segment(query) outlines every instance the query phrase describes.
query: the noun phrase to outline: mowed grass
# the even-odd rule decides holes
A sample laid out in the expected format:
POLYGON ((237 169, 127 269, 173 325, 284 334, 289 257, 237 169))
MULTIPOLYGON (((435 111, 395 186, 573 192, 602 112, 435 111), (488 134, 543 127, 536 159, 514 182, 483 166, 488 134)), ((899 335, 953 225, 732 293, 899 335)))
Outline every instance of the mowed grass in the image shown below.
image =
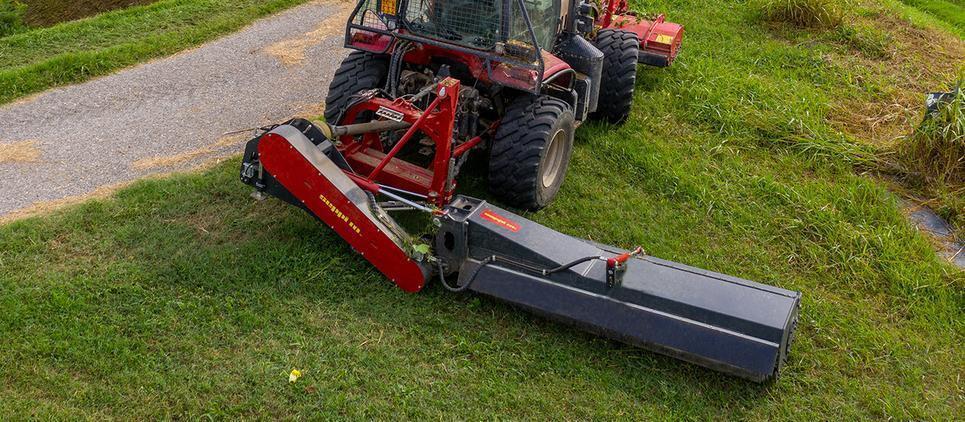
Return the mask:
POLYGON ((236 30, 263 16, 306 1, 302 0, 164 0, 145 6, 136 6, 46 28, 34 29, 0 38, 0 104, 56 86, 85 81, 149 59, 169 55, 236 30))
MULTIPOLYGON (((757 11, 742 3, 693 1, 640 3, 648 10, 662 10, 688 26, 687 50, 673 69, 640 69, 635 111, 626 127, 586 126, 580 129, 571 171, 557 203, 530 218, 570 234, 626 247, 641 244, 656 256, 804 292, 802 318, 788 367, 775 384, 760 386, 594 337, 487 299, 449 294, 436 284, 416 296, 401 292, 310 216, 274 200, 254 203, 236 177, 237 160, 200 173, 138 183, 107 200, 96 200, 51 215, 10 223, 0 229, 0 415, 107 418, 285 416, 423 419, 759 419, 846 420, 862 418, 953 420, 962 415, 962 395, 965 274, 938 258, 927 240, 907 223, 893 194, 865 173, 877 150, 828 119, 843 101, 871 102, 888 94, 889 74, 837 60, 863 46, 829 33, 776 29, 759 21, 757 11), (298 368, 304 377, 289 385, 288 372, 298 368)), ((462 182, 476 193, 482 184, 468 173, 462 182)))
POLYGON ((901 0, 902 2, 925 12, 946 23, 955 28, 960 36, 965 36, 965 4, 960 0, 901 0))
POLYGON ((52 25, 63 22, 82 18, 117 9, 138 5, 144 5, 152 3, 157 0, 28 0, 20 1, 27 6, 24 20, 28 25, 36 27, 52 25))

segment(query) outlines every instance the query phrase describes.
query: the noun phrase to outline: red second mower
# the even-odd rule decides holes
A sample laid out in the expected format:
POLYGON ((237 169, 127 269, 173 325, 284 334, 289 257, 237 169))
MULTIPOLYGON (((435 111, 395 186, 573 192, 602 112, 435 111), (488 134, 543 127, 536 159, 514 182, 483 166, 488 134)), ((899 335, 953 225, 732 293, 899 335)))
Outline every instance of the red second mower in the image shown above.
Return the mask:
POLYGON ((382 273, 406 292, 419 292, 432 279, 450 291, 483 294, 617 340, 759 382, 776 377, 786 359, 797 319, 801 294, 646 256, 642 248, 624 250, 567 236, 482 200, 456 194, 458 174, 470 157, 488 158, 488 189, 499 202, 517 209, 537 210, 551 204, 566 177, 577 126, 591 118, 619 125, 627 119, 633 103, 637 63, 660 67, 671 66, 680 50, 684 28, 659 16, 646 18, 629 11, 625 0, 594 3, 551 0, 360 0, 347 25, 345 45, 352 50, 334 76, 326 102, 326 124, 298 119, 267 128, 247 144, 241 171, 242 181, 255 187, 257 197, 272 195, 301 208, 330 227, 382 273), (412 237, 389 213, 423 211, 433 224, 434 236, 412 237))

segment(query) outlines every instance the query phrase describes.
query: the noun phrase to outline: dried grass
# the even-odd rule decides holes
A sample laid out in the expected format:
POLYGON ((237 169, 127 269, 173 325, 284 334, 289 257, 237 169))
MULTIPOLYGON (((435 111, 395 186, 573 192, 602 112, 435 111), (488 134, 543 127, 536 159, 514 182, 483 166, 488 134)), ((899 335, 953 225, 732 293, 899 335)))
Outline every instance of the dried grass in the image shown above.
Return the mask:
POLYGON ((42 154, 41 150, 36 145, 36 141, 23 141, 14 143, 0 144, 0 164, 13 163, 31 163, 38 162, 42 154))

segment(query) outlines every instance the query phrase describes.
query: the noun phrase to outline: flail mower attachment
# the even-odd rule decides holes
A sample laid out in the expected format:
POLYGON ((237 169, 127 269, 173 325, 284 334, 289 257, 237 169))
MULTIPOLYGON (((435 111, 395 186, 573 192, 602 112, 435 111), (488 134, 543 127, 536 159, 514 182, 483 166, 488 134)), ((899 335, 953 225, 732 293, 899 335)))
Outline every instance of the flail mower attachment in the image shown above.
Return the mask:
MULTIPOLYGON (((382 184, 377 178, 357 173, 359 161, 332 139, 388 130, 412 131, 426 122, 415 115, 344 126, 316 125, 302 119, 271 128, 247 144, 242 167, 242 181, 256 187, 258 194, 270 194, 305 210, 331 228, 382 273, 405 291, 417 292, 436 276, 444 287, 453 291, 470 291, 489 296, 583 328, 600 335, 761 383, 776 376, 786 359, 797 319, 801 294, 646 256, 641 249, 627 251, 570 237, 479 199, 455 195, 443 205, 434 205, 431 197, 382 184), (431 241, 413 240, 385 211, 400 208, 428 211, 439 230, 431 241), (390 201, 378 202, 377 197, 387 197, 390 201)), ((394 158, 389 153, 375 168, 392 170, 394 158)), ((354 151, 369 158, 373 152, 354 151)))

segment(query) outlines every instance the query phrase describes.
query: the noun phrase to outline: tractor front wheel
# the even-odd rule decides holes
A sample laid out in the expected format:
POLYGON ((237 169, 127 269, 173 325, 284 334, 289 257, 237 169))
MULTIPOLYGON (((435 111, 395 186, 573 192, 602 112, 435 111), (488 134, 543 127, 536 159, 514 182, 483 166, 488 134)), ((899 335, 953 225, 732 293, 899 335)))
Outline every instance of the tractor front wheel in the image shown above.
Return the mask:
POLYGON ((626 121, 632 108, 639 49, 639 39, 635 33, 622 30, 607 29, 599 31, 594 44, 604 54, 603 69, 598 109, 591 117, 614 124, 621 124, 626 121))
POLYGON ((349 104, 353 96, 362 91, 382 87, 385 82, 388 71, 388 60, 383 56, 379 56, 366 52, 354 51, 345 58, 335 73, 328 92, 324 114, 326 121, 332 124, 341 124, 337 121, 343 111, 349 104))
POLYGON ((537 210, 545 207, 555 198, 565 178, 573 148, 575 125, 574 113, 567 103, 549 96, 526 96, 517 99, 508 107, 494 138, 489 163, 489 190, 507 205, 528 210, 537 210))

